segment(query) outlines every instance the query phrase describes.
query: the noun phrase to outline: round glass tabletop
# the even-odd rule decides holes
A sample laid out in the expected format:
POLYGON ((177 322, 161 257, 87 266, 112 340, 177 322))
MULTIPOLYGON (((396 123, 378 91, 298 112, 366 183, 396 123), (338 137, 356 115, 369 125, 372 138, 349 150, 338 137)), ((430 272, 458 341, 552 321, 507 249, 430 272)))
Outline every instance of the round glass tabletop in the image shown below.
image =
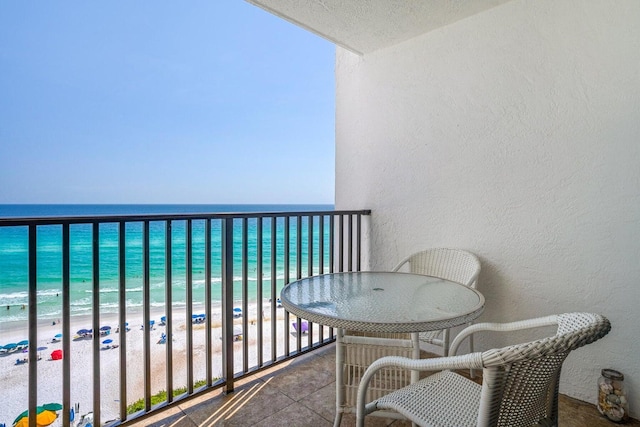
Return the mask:
POLYGON ((347 272, 308 277, 291 283, 284 287, 281 293, 282 304, 290 312, 299 317, 324 325, 339 328, 359 330, 365 332, 416 332, 443 329, 467 323, 478 317, 484 309, 484 298, 481 293, 464 285, 434 277, 414 274, 393 272, 347 272))

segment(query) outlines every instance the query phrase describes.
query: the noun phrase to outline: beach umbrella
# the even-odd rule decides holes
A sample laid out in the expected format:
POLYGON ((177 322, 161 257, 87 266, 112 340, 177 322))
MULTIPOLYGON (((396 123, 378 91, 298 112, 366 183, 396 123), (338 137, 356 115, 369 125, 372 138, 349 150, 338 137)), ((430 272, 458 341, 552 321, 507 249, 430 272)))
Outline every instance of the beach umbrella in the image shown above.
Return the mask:
POLYGON ((54 411, 58 411, 63 409, 63 405, 62 405, 58 403, 49 403, 41 405, 41 407, 47 410, 54 411))
POLYGON ((16 343, 10 343, 5 345, 4 345, 3 349, 10 350, 16 349, 17 345, 16 343))
MULTIPOLYGON (((38 406, 36 409, 36 426, 47 426, 53 423, 57 419, 57 415, 55 410, 50 410, 46 409, 42 406, 38 406)), ((13 427, 28 427, 29 423, 29 411, 27 410, 22 413, 15 419, 13 423, 13 427)))
POLYGON ((57 349, 59 350, 54 350, 51 354, 51 359, 54 360, 58 360, 62 359, 63 355, 63 353, 61 349, 57 349))
POLYGON ((19 342, 16 344, 19 346, 28 346, 29 342, 28 340, 23 340, 19 342))
POLYGON ((101 342, 104 344, 110 344, 114 341, 111 339, 105 339, 105 340, 101 342))
POLYGON ((55 335, 54 338, 58 338, 58 339, 62 338, 62 333, 59 333, 55 335))
POLYGON ((77 331, 78 336, 79 335, 83 335, 91 333, 91 330, 89 329, 81 329, 77 331))
POLYGON ((37 351, 42 351, 47 349, 49 347, 43 346, 39 347, 38 346, 37 351))
POLYGON ((103 326, 99 329, 102 331, 104 331, 111 330, 111 326, 105 325, 107 326, 103 326))

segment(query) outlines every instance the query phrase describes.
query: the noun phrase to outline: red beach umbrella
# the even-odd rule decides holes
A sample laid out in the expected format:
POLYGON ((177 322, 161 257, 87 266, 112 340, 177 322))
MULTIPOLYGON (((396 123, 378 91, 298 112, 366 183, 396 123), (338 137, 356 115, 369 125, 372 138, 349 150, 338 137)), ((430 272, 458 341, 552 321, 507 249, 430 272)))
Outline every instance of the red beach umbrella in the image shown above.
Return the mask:
POLYGON ((63 356, 62 350, 60 349, 56 350, 54 350, 51 354, 51 359, 54 360, 61 360, 63 356))

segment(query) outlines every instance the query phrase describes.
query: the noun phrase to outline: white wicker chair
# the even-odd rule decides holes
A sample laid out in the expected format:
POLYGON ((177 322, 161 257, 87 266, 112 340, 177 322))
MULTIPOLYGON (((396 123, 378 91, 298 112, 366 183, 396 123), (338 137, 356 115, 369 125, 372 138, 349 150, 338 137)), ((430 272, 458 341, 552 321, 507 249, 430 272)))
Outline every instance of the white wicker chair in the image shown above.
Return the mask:
MULTIPOLYGON (((341 341, 344 348, 343 371, 344 382, 343 386, 344 398, 340 409, 336 415, 335 426, 340 425, 342 413, 355 412, 358 388, 361 379, 366 369, 373 361, 386 356, 401 356, 420 359, 420 343, 412 340, 410 334, 370 333, 362 333, 355 331, 345 331, 341 341)), ((415 253, 401 261, 392 271, 407 270, 412 273, 428 275, 448 280, 468 286, 475 287, 480 268, 480 262, 474 254, 458 249, 436 248, 415 253)), ((416 381, 418 376, 407 371, 393 368, 380 370, 371 381, 367 398, 371 400, 382 396, 416 381)), ((444 356, 448 353, 449 331, 426 331, 419 334, 420 340, 443 347, 444 356)), ((401 418, 396 412, 382 411, 374 415, 392 418, 401 418)))
POLYGON ((357 426, 364 426, 364 416, 377 410, 394 410, 420 426, 497 426, 522 427, 536 425, 550 426, 557 425, 558 413, 558 389, 561 367, 569 352, 606 336, 610 329, 610 322, 602 315, 587 313, 569 313, 504 324, 492 323, 482 323, 467 327, 454 339, 450 350, 454 355, 461 341, 471 334, 481 331, 509 331, 554 325, 558 325, 556 335, 535 341, 466 355, 418 360, 400 357, 385 357, 374 362, 366 371, 359 386, 357 408, 357 426), (381 369, 401 369, 439 372, 369 403, 364 402, 370 379, 381 369), (472 368, 483 369, 483 382, 482 386, 450 370, 472 368))
MULTIPOLYGON (((477 283, 477 279, 481 269, 480 261, 474 254, 460 249, 436 248, 422 251, 411 255, 400 262, 392 271, 398 271, 407 264, 410 273, 421 274, 441 278, 475 288, 477 283)), ((420 341, 443 347, 443 355, 447 357, 449 350, 449 329, 437 331, 420 332, 420 341)), ((473 352, 473 338, 469 337, 470 352, 473 352)))

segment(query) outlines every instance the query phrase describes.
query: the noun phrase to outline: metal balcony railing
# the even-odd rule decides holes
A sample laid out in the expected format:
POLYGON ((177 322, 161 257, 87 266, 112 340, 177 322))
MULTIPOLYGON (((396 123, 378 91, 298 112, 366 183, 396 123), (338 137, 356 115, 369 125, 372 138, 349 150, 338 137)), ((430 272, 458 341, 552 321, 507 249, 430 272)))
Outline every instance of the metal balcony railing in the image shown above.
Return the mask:
MULTIPOLYGON (((69 425, 76 395, 72 370, 75 358, 71 325, 84 311, 90 313, 91 372, 84 372, 83 381, 92 381, 90 404, 95 425, 124 424, 213 388, 231 393, 236 380, 334 341, 334 330, 294 318, 278 305, 279 290, 289 282, 307 276, 332 272, 360 270, 364 220, 370 210, 301 212, 155 215, 0 219, 0 245, 2 233, 12 235, 14 241, 24 240, 22 250, 0 252, 0 268, 15 270, 17 280, 24 280, 28 296, 23 322, 28 322, 28 341, 32 344, 42 340, 42 318, 60 318, 62 362, 59 396, 62 404, 62 425, 69 425), (103 319, 109 315, 116 320, 121 342, 110 357, 118 357, 119 372, 103 372, 101 356, 103 319), (142 355, 133 355, 128 349, 126 335, 132 318, 142 318, 142 355), (164 352, 159 356, 152 340, 152 325, 157 314, 162 314, 164 352), (131 394, 127 377, 135 370, 143 372, 143 391, 140 396, 131 394), (106 376, 118 375, 118 395, 107 395, 100 387, 106 376), (173 341, 177 333, 184 337, 184 363, 177 364, 173 341), (163 375, 164 397, 153 397, 160 391, 152 386, 152 376, 163 375), (45 289, 51 284, 62 292, 53 306, 45 289), (142 409, 131 414, 130 403, 142 400, 142 409), (203 334, 204 346, 194 344, 203 334), (184 372, 178 372, 177 365, 184 366, 184 372), (300 334, 303 323, 308 331, 300 334), (221 342, 221 351, 213 350, 221 342)), ((43 383, 56 383, 55 379, 38 377, 39 350, 35 344, 28 347, 28 409, 34 414, 39 403, 38 392, 43 383)), ((29 425, 35 427, 35 417, 30 417, 29 425)))

